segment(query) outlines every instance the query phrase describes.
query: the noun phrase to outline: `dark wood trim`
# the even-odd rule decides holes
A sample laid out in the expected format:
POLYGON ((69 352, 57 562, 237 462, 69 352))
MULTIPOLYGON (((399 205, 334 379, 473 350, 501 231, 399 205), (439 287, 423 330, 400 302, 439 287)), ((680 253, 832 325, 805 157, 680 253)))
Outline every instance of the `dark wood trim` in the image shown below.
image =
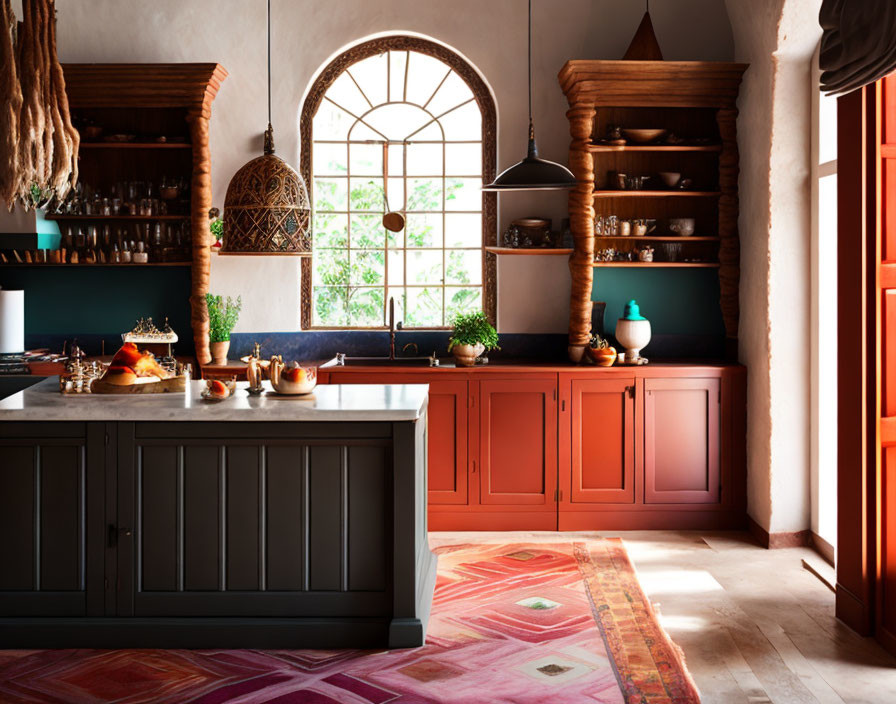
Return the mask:
POLYGON ((814 532, 810 531, 809 540, 809 546, 831 566, 835 566, 836 551, 833 545, 814 532))
MULTIPOLYGON (((354 46, 333 59, 318 76, 307 94, 302 109, 300 124, 301 149, 300 169, 313 203, 312 165, 313 119, 327 90, 345 70, 361 60, 392 50, 417 52, 436 58, 448 65, 465 81, 472 91, 482 115, 482 174, 484 183, 493 182, 497 172, 496 141, 496 107, 490 90, 478 72, 462 57, 443 45, 418 37, 402 35, 392 35, 374 39, 354 46)), ((497 305, 496 256, 483 250, 483 307, 491 322, 495 325, 497 305)), ((497 246, 497 201, 495 192, 482 192, 483 248, 497 246)), ((312 264, 310 256, 302 261, 301 298, 301 325, 304 330, 312 329, 312 264)))
POLYGON ((874 502, 877 458, 876 435, 877 366, 874 333, 876 327, 875 276, 867 267, 876 255, 876 168, 875 147, 877 100, 876 91, 873 85, 838 98, 838 492, 838 547, 836 616, 860 634, 867 635, 873 631, 876 552, 876 506, 874 502))

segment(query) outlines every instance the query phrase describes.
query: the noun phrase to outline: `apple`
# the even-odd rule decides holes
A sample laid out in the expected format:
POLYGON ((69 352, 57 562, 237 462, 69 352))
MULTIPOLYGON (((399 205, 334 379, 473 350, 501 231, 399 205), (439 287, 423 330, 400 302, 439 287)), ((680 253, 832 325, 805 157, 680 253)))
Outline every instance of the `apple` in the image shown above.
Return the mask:
POLYGON ((230 394, 230 390, 222 381, 215 379, 208 381, 209 394, 217 398, 227 398, 230 394))
POLYGON ((304 383, 307 379, 307 374, 304 368, 298 367, 294 367, 284 370, 280 375, 287 381, 293 383, 304 383))

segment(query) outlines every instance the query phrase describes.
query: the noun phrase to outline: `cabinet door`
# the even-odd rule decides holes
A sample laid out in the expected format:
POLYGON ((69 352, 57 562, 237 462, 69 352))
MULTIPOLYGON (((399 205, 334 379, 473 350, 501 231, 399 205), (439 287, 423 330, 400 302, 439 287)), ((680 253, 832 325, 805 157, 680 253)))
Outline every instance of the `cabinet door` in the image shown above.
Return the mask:
POLYGON ((339 616, 362 617, 379 614, 388 600, 387 504, 391 459, 387 440, 361 438, 354 442, 292 439, 291 429, 261 423, 246 431, 231 423, 197 430, 198 422, 171 428, 141 430, 141 424, 121 424, 119 442, 124 454, 119 471, 121 538, 119 542, 120 616, 282 616, 333 615, 335 593, 352 593, 339 600, 339 616))
POLYGON ((513 380, 484 380, 479 382, 479 425, 480 503, 486 505, 509 505, 540 506, 549 511, 556 511, 557 467, 557 383, 555 379, 520 379, 513 380))
POLYGON ((69 616, 102 615, 103 585, 88 577, 88 569, 93 570, 99 560, 99 570, 95 575, 101 582, 103 554, 102 532, 103 462, 103 432, 93 439, 89 459, 85 424, 78 424, 77 434, 61 423, 25 424, 12 423, 0 435, 0 550, 0 616, 69 616), (88 585, 100 601, 88 604, 88 585))
POLYGON ((634 397, 635 379, 584 380, 574 378, 571 383, 570 412, 571 448, 570 467, 571 473, 570 502, 574 504, 601 503, 633 503, 635 498, 634 482, 635 478, 634 397))
POLYGON ((464 380, 437 378, 428 375, 391 373, 378 375, 332 372, 330 383, 342 384, 399 383, 426 383, 430 384, 427 431, 428 459, 428 504, 433 505, 465 505, 469 503, 467 462, 468 458, 468 382, 464 380))
POLYGON ((720 379, 689 378, 685 379, 645 379, 644 433, 645 461, 645 503, 719 503, 720 497, 720 379))

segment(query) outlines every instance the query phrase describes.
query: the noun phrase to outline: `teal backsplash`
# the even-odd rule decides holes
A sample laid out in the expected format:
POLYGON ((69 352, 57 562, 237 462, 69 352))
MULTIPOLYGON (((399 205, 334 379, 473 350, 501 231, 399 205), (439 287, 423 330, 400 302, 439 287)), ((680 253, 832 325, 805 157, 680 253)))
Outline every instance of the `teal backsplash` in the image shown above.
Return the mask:
POLYGON ((642 315, 651 321, 652 332, 656 335, 689 335, 724 336, 725 332, 719 301, 718 271, 714 269, 659 268, 653 269, 595 268, 592 300, 606 302, 605 329, 608 334, 614 334, 617 319, 622 317, 624 304, 631 299, 637 300, 642 315))
POLYGON ((103 335, 117 334, 131 329, 138 317, 150 317, 161 326, 165 316, 183 341, 191 342, 189 301, 191 276, 189 267, 113 267, 61 266, 14 266, 0 267, 0 288, 25 290, 25 310, 26 336, 54 334, 68 336, 98 334, 103 335))

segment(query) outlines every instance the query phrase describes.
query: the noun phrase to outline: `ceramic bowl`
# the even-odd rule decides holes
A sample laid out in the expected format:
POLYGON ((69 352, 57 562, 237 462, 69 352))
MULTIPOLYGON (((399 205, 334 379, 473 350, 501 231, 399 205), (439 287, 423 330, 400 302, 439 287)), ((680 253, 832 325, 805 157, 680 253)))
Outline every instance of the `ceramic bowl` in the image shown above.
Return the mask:
POLYGON ((276 382, 272 377, 271 382, 272 386, 278 394, 287 395, 304 395, 312 392, 317 384, 317 367, 304 367, 297 365, 282 369, 276 382), (298 374, 298 379, 294 380, 289 378, 296 369, 301 371, 298 374))
POLYGON ((214 380, 207 380, 207 385, 205 389, 203 389, 200 395, 203 400, 215 402, 224 400, 230 397, 234 392, 236 388, 236 381, 233 379, 229 380, 219 380, 226 390, 226 395, 223 393, 213 393, 213 389, 219 386, 213 383, 214 380))
POLYGON ((669 188, 673 188, 678 185, 682 175, 678 172, 659 172, 658 175, 663 184, 669 188))
POLYGON ((625 128, 621 130, 626 139, 638 144, 646 144, 658 140, 666 134, 668 130, 662 129, 647 128, 629 129, 625 128))
POLYGON ((693 235, 695 230, 695 218, 671 218, 668 222, 669 230, 675 234, 684 237, 693 235))

